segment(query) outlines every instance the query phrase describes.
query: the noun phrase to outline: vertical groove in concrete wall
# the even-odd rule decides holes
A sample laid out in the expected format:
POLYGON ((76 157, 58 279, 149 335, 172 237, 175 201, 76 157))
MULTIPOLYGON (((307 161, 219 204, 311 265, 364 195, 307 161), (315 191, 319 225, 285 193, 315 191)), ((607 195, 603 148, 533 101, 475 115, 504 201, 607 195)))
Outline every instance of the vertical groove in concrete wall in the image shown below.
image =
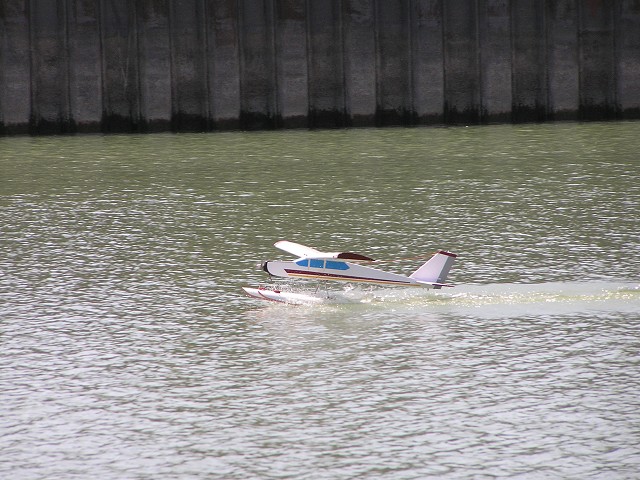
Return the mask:
POLYGON ((411 4, 412 11, 411 42, 412 82, 413 118, 417 124, 436 124, 444 122, 444 89, 443 0, 414 0, 411 4))
POLYGON ((579 36, 581 44, 580 53, 581 77, 580 88, 580 118, 588 120, 615 118, 617 113, 615 67, 615 42, 613 14, 616 2, 612 0, 605 2, 585 2, 579 12, 580 31, 579 36))
POLYGON ((477 36, 476 9, 478 4, 464 0, 448 0, 443 2, 444 72, 445 79, 444 106, 444 118, 446 123, 478 123, 480 119, 479 80, 476 76, 478 71, 477 36))
POLYGON ((175 131, 201 131, 207 129, 208 107, 206 55, 207 36, 205 32, 205 9, 203 0, 173 0, 170 4, 170 17, 172 100, 172 126, 175 131))
POLYGON ((67 0, 68 29, 69 73, 69 92, 71 119, 75 131, 84 132, 96 132, 100 130, 102 114, 102 80, 100 31, 99 24, 99 7, 96 2, 83 2, 79 0, 67 0))
POLYGON ((67 36, 65 2, 52 2, 45 0, 30 0, 29 13, 31 56, 31 89, 32 105, 30 117, 30 128, 33 132, 56 133, 63 133, 71 130, 68 94, 68 59, 67 36))
POLYGON ((341 16, 343 20, 343 52, 345 115, 350 125, 356 126, 371 125, 375 122, 376 102, 376 54, 374 25, 375 21, 375 9, 374 0, 343 0, 341 16))
POLYGON ((211 127, 215 129, 236 129, 240 127, 241 98, 240 77, 241 72, 240 59, 239 19, 238 0, 208 0, 208 13, 209 49, 208 47, 210 113, 212 117, 211 127))
POLYGON ((548 118, 555 120, 574 120, 578 119, 580 74, 579 65, 579 41, 578 0, 559 0, 547 2, 546 9, 547 26, 546 30, 548 50, 547 54, 548 118))
POLYGON ((144 131, 158 131, 167 130, 171 125, 170 121, 172 117, 172 74, 168 76, 167 72, 172 72, 171 56, 169 0, 142 0, 137 2, 138 14, 138 37, 139 55, 138 59, 140 102, 140 109, 141 115, 144 120, 144 131))
POLYGON ((27 4, 22 0, 3 0, 0 5, 0 132, 11 134, 16 133, 26 133, 29 124, 31 105, 31 75, 29 23, 27 4))
POLYGON ((241 74, 240 79, 241 104, 240 119, 242 129, 264 129, 273 128, 277 125, 275 97, 276 87, 275 83, 273 41, 272 35, 273 9, 272 0, 239 0, 241 74))
POLYGON ((137 29, 135 3, 127 0, 100 0, 100 10, 99 14, 101 33, 103 108, 102 124, 105 131, 112 132, 139 131, 143 126, 141 122, 139 107, 139 101, 140 97, 138 75, 138 62, 137 29))
POLYGON ((309 68, 308 72, 309 92, 309 126, 313 128, 320 127, 324 128, 341 127, 346 126, 345 115, 345 105, 344 80, 342 50, 342 37, 340 0, 328 0, 324 2, 308 1, 308 13, 309 43, 308 48, 309 68))
POLYGON ((405 0, 390 2, 383 0, 377 0, 376 9, 377 23, 375 29, 378 33, 377 38, 377 93, 376 124, 381 126, 394 125, 412 124, 412 106, 410 82, 411 69, 409 56, 410 48, 410 29, 406 28, 408 16, 409 2, 405 0))
POLYGON ((505 2, 498 0, 479 0, 478 5, 478 42, 480 55, 478 62, 482 67, 479 71, 481 96, 480 107, 482 120, 488 122, 511 122, 512 100, 512 72, 510 6, 505 2))
POLYGON ((307 127, 307 116, 309 108, 307 87, 308 83, 307 44, 307 10, 306 2, 295 2, 284 0, 276 0, 275 45, 277 68, 277 108, 285 128, 307 127))
POLYGON ((617 67, 617 82, 618 100, 623 118, 640 118, 640 2, 635 1, 618 1, 617 45, 618 56, 617 67))
POLYGON ((512 34, 512 121, 518 122, 544 121, 547 112, 546 75, 546 43, 544 23, 544 4, 540 2, 532 2, 528 0, 512 0, 512 22, 511 26, 512 34))
POLYGON ((472 0, 90 0, 3 0, 0 4, 0 133, 130 132, 135 131, 243 129, 541 121, 552 120, 640 118, 640 3, 636 0, 472 0))

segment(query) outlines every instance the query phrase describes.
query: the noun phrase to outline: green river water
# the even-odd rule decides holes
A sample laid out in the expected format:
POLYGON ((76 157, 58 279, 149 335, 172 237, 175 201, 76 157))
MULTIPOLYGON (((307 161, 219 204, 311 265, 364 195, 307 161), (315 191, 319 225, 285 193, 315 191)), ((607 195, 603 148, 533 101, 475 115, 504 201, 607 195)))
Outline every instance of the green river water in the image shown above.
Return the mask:
POLYGON ((640 460, 640 122, 241 133, 0 138, 0 477, 16 479, 156 479, 160 478, 299 479, 638 478, 640 460), (282 238, 330 251, 350 250, 381 259, 380 268, 410 274, 433 250, 446 249, 459 254, 448 280, 457 287, 438 291, 358 288, 360 302, 347 305, 277 306, 244 296, 240 287, 268 281, 255 265, 262 260, 289 258, 272 245, 282 238))

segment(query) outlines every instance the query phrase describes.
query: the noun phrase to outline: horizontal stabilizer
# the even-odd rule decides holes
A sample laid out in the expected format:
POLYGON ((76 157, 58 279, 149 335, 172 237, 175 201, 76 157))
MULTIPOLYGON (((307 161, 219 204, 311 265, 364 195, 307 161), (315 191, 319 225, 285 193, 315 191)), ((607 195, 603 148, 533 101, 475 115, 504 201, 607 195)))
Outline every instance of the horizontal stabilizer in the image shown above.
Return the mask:
POLYGON ((435 290, 436 289, 439 289, 443 287, 455 287, 455 285, 451 284, 438 283, 432 282, 427 282, 417 281, 417 283, 422 284, 426 286, 433 286, 435 290))

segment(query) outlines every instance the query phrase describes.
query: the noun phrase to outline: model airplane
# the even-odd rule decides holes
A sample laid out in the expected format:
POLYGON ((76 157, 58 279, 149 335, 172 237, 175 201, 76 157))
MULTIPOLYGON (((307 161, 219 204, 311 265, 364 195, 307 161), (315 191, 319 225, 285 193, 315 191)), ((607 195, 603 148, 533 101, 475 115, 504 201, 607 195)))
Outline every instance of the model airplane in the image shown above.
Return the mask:
MULTIPOLYGON (((424 287, 436 289, 454 286, 445 282, 457 255, 443 250, 437 252, 424 264, 408 276, 388 272, 362 265, 363 262, 373 262, 373 258, 350 252, 322 252, 306 246, 287 241, 278 241, 273 246, 299 257, 292 261, 265 261, 260 267, 271 276, 296 279, 305 279, 413 287, 424 287)), ((328 296, 279 290, 275 288, 261 288, 242 287, 249 296, 259 299, 293 304, 325 302, 328 296)))

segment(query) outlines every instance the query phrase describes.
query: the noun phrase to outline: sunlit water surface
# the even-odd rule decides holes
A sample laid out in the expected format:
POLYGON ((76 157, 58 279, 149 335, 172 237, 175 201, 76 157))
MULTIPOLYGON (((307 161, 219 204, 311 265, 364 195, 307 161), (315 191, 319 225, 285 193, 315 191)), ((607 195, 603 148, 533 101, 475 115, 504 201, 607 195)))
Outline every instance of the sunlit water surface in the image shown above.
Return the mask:
POLYGON ((640 180, 640 122, 461 128, 127 136, 0 138, 0 477, 13 479, 136 478, 305 479, 638 478, 640 470, 640 180), (287 256, 271 245, 284 238, 328 250, 351 250, 381 259, 380 268, 408 274, 433 251, 443 247, 460 254, 449 279, 458 286, 436 292, 413 289, 354 290, 358 304, 291 307, 264 303, 243 296, 240 287, 266 281, 256 262, 287 256))

